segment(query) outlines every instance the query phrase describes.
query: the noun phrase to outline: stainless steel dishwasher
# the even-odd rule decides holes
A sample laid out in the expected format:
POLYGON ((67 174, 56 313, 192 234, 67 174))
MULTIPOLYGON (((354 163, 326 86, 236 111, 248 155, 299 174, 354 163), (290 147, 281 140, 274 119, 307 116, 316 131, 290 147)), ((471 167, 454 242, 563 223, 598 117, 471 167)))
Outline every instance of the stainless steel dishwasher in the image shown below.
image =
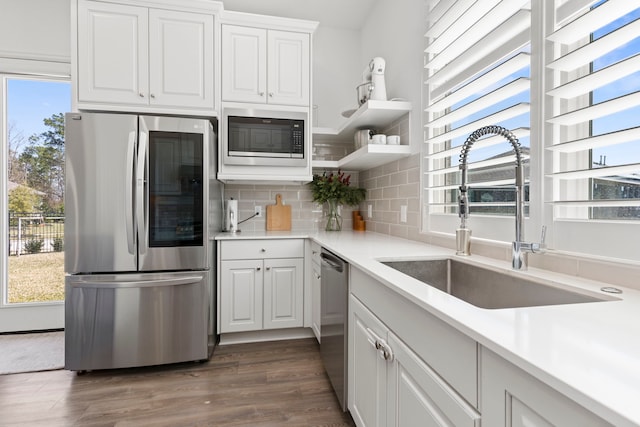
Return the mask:
POLYGON ((321 355, 326 371, 343 410, 347 410, 347 368, 348 288, 348 263, 329 251, 323 248, 321 252, 321 320, 320 324, 321 336, 321 355))

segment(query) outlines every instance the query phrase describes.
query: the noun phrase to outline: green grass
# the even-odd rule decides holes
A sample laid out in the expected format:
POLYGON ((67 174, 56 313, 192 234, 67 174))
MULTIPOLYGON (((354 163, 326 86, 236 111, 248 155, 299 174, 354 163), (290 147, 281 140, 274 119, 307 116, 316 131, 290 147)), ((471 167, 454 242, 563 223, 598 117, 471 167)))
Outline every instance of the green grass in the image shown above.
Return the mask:
POLYGON ((64 301, 64 252, 43 253, 17 256, 10 256, 8 262, 9 277, 8 296, 9 303, 45 302, 64 301))

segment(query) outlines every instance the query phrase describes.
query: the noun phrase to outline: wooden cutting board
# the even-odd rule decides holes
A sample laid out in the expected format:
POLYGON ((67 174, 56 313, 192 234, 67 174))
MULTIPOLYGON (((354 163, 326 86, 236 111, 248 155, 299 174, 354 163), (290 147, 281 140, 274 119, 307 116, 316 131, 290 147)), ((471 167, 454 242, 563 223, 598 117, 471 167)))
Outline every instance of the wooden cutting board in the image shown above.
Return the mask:
POLYGON ((276 194, 276 205, 267 205, 266 210, 266 231, 274 231, 291 230, 291 205, 282 205, 282 198, 281 194, 276 194))

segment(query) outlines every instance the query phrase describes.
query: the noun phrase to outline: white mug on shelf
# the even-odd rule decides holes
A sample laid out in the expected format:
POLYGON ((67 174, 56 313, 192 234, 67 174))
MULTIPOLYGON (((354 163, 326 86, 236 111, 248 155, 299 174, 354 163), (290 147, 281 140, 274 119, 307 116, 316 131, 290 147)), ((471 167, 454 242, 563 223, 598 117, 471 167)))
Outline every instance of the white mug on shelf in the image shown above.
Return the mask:
POLYGON ((376 134, 372 136, 371 140, 372 144, 386 144, 386 135, 382 134, 376 134))
POLYGON ((400 143, 400 136, 398 135, 388 135, 386 139, 386 143, 390 145, 399 145, 400 143))

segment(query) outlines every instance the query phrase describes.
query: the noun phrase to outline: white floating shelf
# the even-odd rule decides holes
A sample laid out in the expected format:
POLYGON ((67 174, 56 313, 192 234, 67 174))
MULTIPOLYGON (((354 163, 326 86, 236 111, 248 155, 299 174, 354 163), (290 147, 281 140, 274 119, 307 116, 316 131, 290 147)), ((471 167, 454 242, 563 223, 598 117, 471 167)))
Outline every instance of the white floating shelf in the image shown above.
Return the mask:
POLYGON ((369 100, 353 113, 338 129, 322 127, 312 128, 314 141, 352 141, 355 131, 362 129, 378 129, 382 130, 404 115, 411 111, 412 107, 411 102, 401 101, 381 101, 369 100))
POLYGON ((387 145, 369 144, 337 161, 312 161, 312 168, 355 170, 365 170, 385 164, 410 155, 410 146, 406 145, 387 145))
MULTIPOLYGON (((383 130, 412 110, 411 102, 401 101, 380 101, 370 100, 361 106, 337 129, 333 128, 319 127, 313 128, 313 143, 352 143, 356 131, 362 129, 370 129, 383 130)), ((406 145, 385 145, 369 144, 337 161, 328 161, 320 160, 312 161, 312 168, 356 170, 366 170, 410 155, 410 147, 406 145)))

